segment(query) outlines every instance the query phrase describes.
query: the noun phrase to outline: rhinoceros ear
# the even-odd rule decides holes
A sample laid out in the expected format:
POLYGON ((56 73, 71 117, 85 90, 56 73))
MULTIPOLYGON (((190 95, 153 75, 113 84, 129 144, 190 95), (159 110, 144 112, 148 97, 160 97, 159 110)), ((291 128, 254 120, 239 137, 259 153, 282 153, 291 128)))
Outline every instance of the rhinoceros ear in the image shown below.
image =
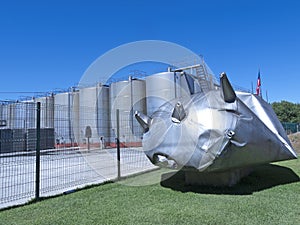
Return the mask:
POLYGON ((186 116, 186 113, 184 109, 182 104, 179 101, 175 106, 173 110, 172 117, 172 122, 176 123, 180 123, 186 116))
POLYGON ((152 118, 140 112, 136 111, 135 110, 135 114, 134 114, 136 119, 143 128, 145 131, 146 132, 148 131, 151 124, 152 118))
POLYGON ((236 99, 236 95, 233 88, 232 87, 227 77, 226 73, 222 72, 220 76, 220 82, 221 88, 223 95, 224 101, 228 103, 233 103, 236 99))

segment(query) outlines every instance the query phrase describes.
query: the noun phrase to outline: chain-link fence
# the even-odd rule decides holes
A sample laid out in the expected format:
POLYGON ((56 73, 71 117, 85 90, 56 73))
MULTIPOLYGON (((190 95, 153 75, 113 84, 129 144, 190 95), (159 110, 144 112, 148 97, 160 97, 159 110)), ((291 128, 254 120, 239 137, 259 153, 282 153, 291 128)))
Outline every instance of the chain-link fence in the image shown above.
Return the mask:
POLYGON ((292 123, 284 122, 282 123, 284 130, 285 128, 286 133, 289 134, 295 133, 300 131, 300 124, 298 123, 292 123))
POLYGON ((49 98, 40 103, 32 102, 17 102, 13 103, 1 102, 0 107, 0 208, 24 203, 32 199, 59 194, 89 185, 117 179, 126 176, 150 170, 155 168, 146 157, 141 148, 141 140, 142 132, 132 119, 132 112, 125 112, 117 110, 113 116, 104 114, 105 112, 98 109, 96 114, 93 108, 57 105, 49 98))

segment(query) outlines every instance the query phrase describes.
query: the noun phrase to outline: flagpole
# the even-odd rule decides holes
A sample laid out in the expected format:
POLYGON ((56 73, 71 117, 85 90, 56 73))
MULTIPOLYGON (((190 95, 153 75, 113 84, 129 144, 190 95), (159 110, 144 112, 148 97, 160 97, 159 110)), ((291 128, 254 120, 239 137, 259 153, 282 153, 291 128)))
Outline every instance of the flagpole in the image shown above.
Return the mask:
POLYGON ((261 90, 261 80, 260 73, 260 69, 259 67, 257 80, 256 89, 256 95, 262 97, 261 90))
POLYGON ((263 91, 261 83, 261 77, 260 79, 260 96, 263 100, 264 99, 263 96, 263 91))
POLYGON ((260 78, 260 94, 262 99, 263 99, 263 95, 262 82, 261 75, 260 78))

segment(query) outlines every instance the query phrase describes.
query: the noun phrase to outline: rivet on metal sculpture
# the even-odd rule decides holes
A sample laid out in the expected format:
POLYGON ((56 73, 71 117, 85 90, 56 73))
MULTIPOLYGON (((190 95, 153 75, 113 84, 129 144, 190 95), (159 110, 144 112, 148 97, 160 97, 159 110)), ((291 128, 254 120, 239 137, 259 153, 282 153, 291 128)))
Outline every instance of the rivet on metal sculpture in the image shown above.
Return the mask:
MULTIPOLYGON (((232 171, 226 175, 240 177, 236 175, 236 171, 243 171, 244 168, 250 168, 256 165, 278 161, 298 158, 282 126, 270 105, 260 97, 250 93, 234 91, 225 73, 222 73, 220 77, 220 85, 205 92, 199 92, 182 98, 178 98, 164 104, 155 112, 149 116, 136 112, 135 117, 144 129, 143 140, 143 148, 145 153, 152 163, 159 166, 196 172, 200 174, 226 174, 226 171, 232 171)), ((231 185, 237 181, 231 182, 226 181, 225 183, 231 185)))

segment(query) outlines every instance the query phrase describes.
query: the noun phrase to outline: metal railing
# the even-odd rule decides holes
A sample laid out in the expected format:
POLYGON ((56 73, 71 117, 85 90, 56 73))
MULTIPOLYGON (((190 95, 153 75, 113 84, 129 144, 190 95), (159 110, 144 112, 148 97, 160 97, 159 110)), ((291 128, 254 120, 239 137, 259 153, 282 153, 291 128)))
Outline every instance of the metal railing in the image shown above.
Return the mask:
MULTIPOLYGON (((33 199, 37 200, 42 197, 55 195, 67 192, 93 184, 97 184, 113 180, 117 180, 123 177, 150 170, 155 169, 141 149, 141 137, 126 137, 126 132, 121 125, 128 124, 128 112, 126 115, 118 110, 117 111, 115 124, 119 125, 115 129, 110 128, 109 135, 105 137, 99 135, 102 127, 92 127, 102 123, 87 120, 83 123, 80 119, 75 120, 70 113, 65 111, 68 107, 56 105, 52 107, 43 103, 24 102, 19 103, 0 105, 0 119, 2 125, 0 129, 0 208, 2 208, 25 203, 33 199), (93 132, 98 131, 90 137, 84 134, 84 128, 89 124, 93 132), (55 109, 54 113, 47 111, 55 109)), ((127 128, 132 132, 132 127, 127 128)))

